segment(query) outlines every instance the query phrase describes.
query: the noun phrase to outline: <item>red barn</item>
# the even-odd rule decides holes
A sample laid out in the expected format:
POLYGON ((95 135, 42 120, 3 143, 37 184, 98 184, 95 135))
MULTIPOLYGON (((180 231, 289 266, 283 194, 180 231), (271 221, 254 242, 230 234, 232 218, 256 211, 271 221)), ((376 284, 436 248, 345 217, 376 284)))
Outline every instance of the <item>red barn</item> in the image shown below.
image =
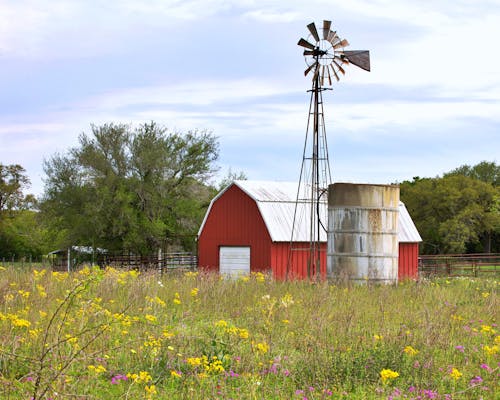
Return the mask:
MULTIPOLYGON (((271 271, 276 279, 286 278, 290 243, 297 191, 297 184, 289 182, 253 181, 235 181, 219 193, 212 201, 208 209, 198 234, 198 267, 230 274, 271 271)), ((402 202, 400 211, 400 228, 400 277, 416 278, 417 272, 418 243, 421 239, 402 202)), ((291 264, 294 270, 288 272, 289 277, 303 278, 307 276, 308 251, 293 251, 291 264)), ((308 231, 309 221, 304 217, 295 225, 293 249, 309 247, 308 231)), ((326 277, 326 232, 321 235, 321 277, 326 277)), ((325 222, 327 213, 326 200, 321 211, 325 222)))

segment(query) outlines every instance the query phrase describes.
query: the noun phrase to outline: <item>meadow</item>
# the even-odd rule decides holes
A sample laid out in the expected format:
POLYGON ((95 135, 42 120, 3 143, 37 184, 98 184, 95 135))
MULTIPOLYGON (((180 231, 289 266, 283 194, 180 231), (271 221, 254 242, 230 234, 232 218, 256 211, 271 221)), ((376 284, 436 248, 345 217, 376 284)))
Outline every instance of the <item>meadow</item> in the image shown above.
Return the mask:
POLYGON ((0 268, 0 399, 7 399, 297 399, 498 399, 500 390, 499 280, 459 278, 402 282, 395 286, 345 286, 322 282, 277 282, 260 273, 234 280, 225 280, 216 275, 191 272, 164 275, 112 269, 85 268, 71 274, 42 269, 0 268))

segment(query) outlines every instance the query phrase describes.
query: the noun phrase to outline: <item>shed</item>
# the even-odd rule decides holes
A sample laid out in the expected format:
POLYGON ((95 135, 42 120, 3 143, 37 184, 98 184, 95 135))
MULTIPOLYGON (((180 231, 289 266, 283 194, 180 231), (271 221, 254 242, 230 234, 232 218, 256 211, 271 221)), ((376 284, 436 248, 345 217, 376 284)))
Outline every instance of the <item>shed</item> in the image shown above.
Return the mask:
MULTIPOLYGON (((198 264, 199 268, 230 274, 272 271, 274 278, 283 279, 287 276, 287 268, 297 192, 297 183, 290 182, 257 181, 243 180, 235 181, 220 192, 211 202, 198 233, 198 264)), ((404 205, 400 202, 400 213, 399 252, 401 259, 399 266, 402 277, 417 277, 418 243, 421 239, 404 205)), ((296 222, 291 263, 293 270, 288 272, 290 278, 303 278, 307 277, 308 231, 309 222, 306 217, 296 222)), ((321 277, 326 277, 326 231, 320 236, 321 244, 321 277)), ((327 205, 326 198, 320 211, 325 222, 327 217, 327 205)), ((299 203, 299 207, 306 207, 309 205, 299 203)))

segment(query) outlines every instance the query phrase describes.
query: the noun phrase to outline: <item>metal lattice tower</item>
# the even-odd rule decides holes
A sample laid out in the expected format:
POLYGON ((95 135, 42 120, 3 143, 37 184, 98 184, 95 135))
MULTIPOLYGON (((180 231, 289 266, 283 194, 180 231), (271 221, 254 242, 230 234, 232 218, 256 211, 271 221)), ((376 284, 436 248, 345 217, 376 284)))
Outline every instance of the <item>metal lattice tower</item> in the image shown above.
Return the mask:
POLYGON ((297 257, 297 252, 302 252, 302 257, 307 257, 307 277, 313 279, 318 278, 321 270, 321 243, 326 241, 326 208, 328 185, 332 183, 324 118, 323 97, 323 91, 332 89, 324 86, 332 86, 332 76, 339 82, 339 74, 345 75, 344 64, 353 64, 368 71, 370 70, 369 51, 345 51, 344 48, 350 44, 344 39, 340 39, 336 32, 331 30, 331 21, 324 20, 321 38, 314 22, 307 25, 310 34, 308 40, 301 38, 297 44, 305 49, 303 54, 308 68, 303 72, 306 76, 313 71, 312 85, 309 110, 300 174, 294 213, 287 266, 287 279, 294 270, 294 264, 297 257))

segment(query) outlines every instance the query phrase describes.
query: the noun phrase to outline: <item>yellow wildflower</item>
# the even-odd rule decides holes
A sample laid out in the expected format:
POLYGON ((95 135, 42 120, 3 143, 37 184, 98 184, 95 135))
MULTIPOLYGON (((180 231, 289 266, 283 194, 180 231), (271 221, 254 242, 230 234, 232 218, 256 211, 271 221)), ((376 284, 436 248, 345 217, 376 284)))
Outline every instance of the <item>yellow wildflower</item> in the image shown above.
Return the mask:
POLYGON ((268 352, 269 351, 269 347, 267 343, 263 342, 260 342, 255 344, 255 347, 258 352, 264 354, 268 352))
POLYGON ((156 316, 150 314, 146 314, 145 317, 146 320, 152 323, 156 323, 157 321, 157 320, 156 316))
POLYGON ((406 346, 403 351, 405 351, 403 352, 409 356, 416 356, 414 355, 418 354, 418 350, 415 349, 411 346, 406 346))
POLYGON ((399 373, 390 369, 382 369, 380 372, 380 376, 383 384, 385 384, 390 381, 399 377, 399 373))
POLYGON ((456 368, 452 368, 449 374, 454 380, 457 380, 461 378, 463 374, 456 368))
POLYGON ((92 365, 88 365, 87 368, 90 371, 94 373, 99 374, 105 372, 106 372, 106 368, 103 365, 99 364, 98 366, 92 365))
POLYGON ((483 348, 486 354, 491 355, 497 354, 498 353, 500 348, 498 345, 494 345, 490 347, 491 346, 485 345, 483 348))
POLYGON ((147 398, 151 398, 152 396, 157 394, 157 391, 155 385, 153 385, 147 386, 146 384, 145 389, 145 390, 147 398))
POLYGON ((383 339, 383 336, 381 335, 376 334, 374 335, 373 336, 374 340, 379 341, 383 339))
POLYGON ((181 303, 180 297, 179 293, 176 292, 174 296, 173 303, 177 305, 180 305, 181 303))
POLYGON ((201 365, 202 363, 202 358, 198 357, 190 357, 186 359, 187 364, 188 364, 193 367, 197 367, 201 365))
POLYGON ((481 328, 480 332, 483 333, 489 334, 491 333, 495 333, 495 331, 491 326, 487 325, 482 325, 481 328))
POLYGON ((181 373, 175 370, 171 370, 170 373, 173 378, 181 378, 181 373))
POLYGON ((195 287, 195 288, 192 289, 190 293, 192 297, 196 297, 198 295, 199 289, 195 287))

